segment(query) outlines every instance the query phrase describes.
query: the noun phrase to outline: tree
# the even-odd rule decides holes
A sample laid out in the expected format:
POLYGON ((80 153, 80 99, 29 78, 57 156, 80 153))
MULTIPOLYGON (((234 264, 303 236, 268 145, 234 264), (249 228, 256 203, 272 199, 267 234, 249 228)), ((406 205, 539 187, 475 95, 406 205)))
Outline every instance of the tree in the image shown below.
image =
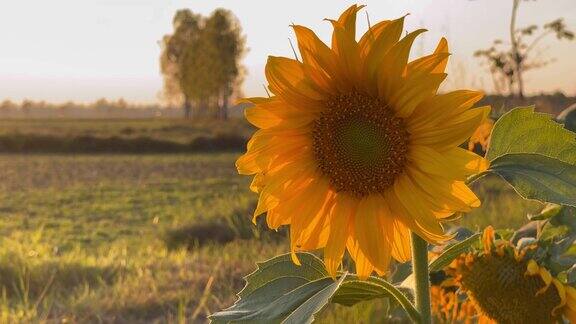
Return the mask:
POLYGON ((243 69, 240 63, 240 59, 245 52, 245 39, 242 35, 240 25, 237 19, 230 11, 223 9, 217 9, 207 18, 194 14, 190 10, 184 9, 177 12, 174 18, 174 34, 166 35, 162 41, 163 49, 160 60, 162 73, 165 81, 164 88, 165 97, 172 102, 180 102, 184 104, 186 119, 191 117, 194 106, 205 108, 216 107, 215 115, 220 118, 226 118, 230 96, 239 91, 243 69))
POLYGON ((192 113, 192 106, 193 94, 187 91, 188 88, 184 82, 187 78, 186 74, 191 72, 189 69, 184 68, 184 64, 187 63, 186 57, 189 52, 196 50, 198 42, 200 28, 201 16, 194 14, 187 9, 177 11, 173 19, 174 34, 164 36, 162 43, 162 53, 160 59, 160 64, 161 72, 164 77, 164 95, 167 100, 171 102, 180 102, 184 104, 185 118, 190 118, 192 113))
POLYGON ((562 18, 557 19, 544 25, 541 29, 536 24, 521 28, 516 28, 516 21, 520 0, 512 0, 512 11, 510 23, 510 43, 506 43, 501 40, 495 40, 490 48, 476 51, 474 55, 485 60, 489 66, 494 84, 495 91, 499 93, 503 93, 503 89, 506 85, 509 94, 513 94, 516 87, 516 95, 523 100, 524 96, 524 83, 523 74, 527 71, 543 67, 552 62, 552 59, 541 59, 542 51, 535 56, 534 52, 538 47, 539 43, 549 35, 555 34, 557 39, 561 40, 565 39, 570 40, 574 39, 574 33, 568 30, 562 18))
POLYGON ((221 118, 226 119, 230 96, 239 88, 243 71, 240 61, 245 52, 245 39, 242 35, 240 24, 231 11, 220 8, 215 10, 207 20, 204 30, 204 34, 211 48, 214 52, 217 64, 212 65, 214 75, 213 90, 216 95, 216 101, 217 115, 221 118))

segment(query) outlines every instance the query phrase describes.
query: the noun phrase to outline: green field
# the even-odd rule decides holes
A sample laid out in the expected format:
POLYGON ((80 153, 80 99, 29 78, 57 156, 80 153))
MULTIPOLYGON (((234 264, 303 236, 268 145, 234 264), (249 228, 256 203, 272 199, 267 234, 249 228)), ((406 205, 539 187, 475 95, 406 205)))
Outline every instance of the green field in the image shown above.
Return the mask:
MULTIPOLYGON (((249 178, 237 175, 234 165, 238 153, 206 153, 201 154, 138 155, 0 155, 0 289, 0 323, 35 321, 59 322, 154 323, 174 322, 205 323, 207 314, 231 305, 237 292, 243 285, 242 277, 254 269, 254 263, 289 250, 283 235, 256 230, 249 221, 256 196, 248 190, 249 178)), ((497 227, 516 226, 526 222, 526 213, 536 211, 541 205, 523 201, 499 179, 491 178, 474 188, 484 200, 485 206, 464 217, 459 223, 472 228, 481 228, 490 223, 497 227)), ((344 321, 366 323, 378 312, 380 303, 368 303, 354 308, 335 307, 325 310, 319 318, 324 322, 344 321)), ((155 122, 123 121, 121 128, 159 128, 155 122)), ((81 127, 76 122, 53 122, 52 128, 81 127)), ((110 124, 87 123, 95 131, 110 124)))

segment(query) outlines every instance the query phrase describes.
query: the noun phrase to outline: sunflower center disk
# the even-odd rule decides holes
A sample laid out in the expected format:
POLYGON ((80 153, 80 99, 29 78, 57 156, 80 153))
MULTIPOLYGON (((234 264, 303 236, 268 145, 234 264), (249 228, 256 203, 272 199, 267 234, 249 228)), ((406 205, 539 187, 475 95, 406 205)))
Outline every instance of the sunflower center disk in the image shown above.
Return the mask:
POLYGON ((394 112, 378 99, 359 93, 350 93, 334 97, 326 101, 326 109, 314 123, 313 138, 315 157, 321 172, 327 176, 335 190, 346 192, 361 197, 374 193, 382 193, 393 184, 396 177, 403 172, 406 161, 408 135, 402 119, 394 116, 394 112))
POLYGON ((544 281, 538 276, 525 276, 527 261, 517 261, 511 256, 488 255, 475 259, 473 263, 460 269, 462 286, 470 293, 484 313, 499 323, 509 324, 518 323, 554 323, 556 319, 551 312, 560 302, 560 298, 554 285, 550 286, 547 290, 537 295, 537 292, 545 286, 544 281))

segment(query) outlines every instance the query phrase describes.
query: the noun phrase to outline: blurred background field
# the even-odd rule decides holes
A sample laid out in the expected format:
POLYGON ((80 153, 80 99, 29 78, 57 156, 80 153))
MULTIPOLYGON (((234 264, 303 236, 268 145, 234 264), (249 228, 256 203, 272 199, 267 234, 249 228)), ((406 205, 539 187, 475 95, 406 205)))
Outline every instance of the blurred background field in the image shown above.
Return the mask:
MULTIPOLYGON (((240 117, 242 107, 232 107, 230 117, 226 120, 203 117, 189 119, 158 117, 141 118, 137 111, 128 118, 65 118, 46 114, 42 117, 3 116, 0 125, 0 323, 29 322, 64 323, 206 323, 206 315, 231 305, 244 284, 243 276, 253 271, 257 262, 289 250, 286 231, 272 232, 261 223, 253 226, 251 219, 257 196, 248 189, 251 179, 237 174, 234 164, 255 129, 240 117)), ((515 228, 525 223, 528 215, 542 209, 541 203, 520 199, 514 191, 499 178, 491 177, 474 185, 473 189, 483 201, 483 205, 453 224, 479 230, 490 224, 498 228, 515 228)), ((352 307, 330 306, 319 318, 320 323, 370 323, 380 319, 387 305, 384 300, 352 307)), ((488 96, 481 104, 492 104, 497 115, 519 104, 537 104, 537 109, 554 115, 575 102, 574 98, 556 94, 519 99, 511 96, 488 96)))
MULTIPOLYGON (((230 305, 235 299, 235 294, 243 285, 242 277, 254 269, 254 262, 288 251, 286 232, 273 233, 260 226, 251 225, 250 220, 256 197, 248 188, 250 178, 237 175, 234 164, 239 153, 211 153, 156 154, 0 154, 0 259, 1 317, 4 322, 24 321, 75 322, 156 323, 185 321, 203 323, 207 314, 230 305)), ((526 214, 540 209, 540 203, 520 201, 514 191, 496 177, 474 187, 485 205, 459 221, 470 228, 481 228, 491 223, 499 228, 521 225, 526 219, 526 214)), ((104 128, 120 130, 127 127, 138 129, 147 128, 150 133, 171 123, 167 121, 137 121, 78 123, 57 120, 47 124, 63 133, 89 130, 94 134, 104 132, 104 128)), ((368 323, 382 305, 367 304, 353 308, 331 307, 322 318, 326 321, 336 318, 368 323)), ((23 123, 24 127, 30 127, 34 122, 23 123)))
MULTIPOLYGON (((295 38, 288 27, 291 22, 311 26, 323 40, 330 40, 331 27, 321 18, 334 17, 353 2, 334 3, 302 1, 250 3, 229 1, 116 2, 104 0, 85 2, 59 0, 48 2, 23 1, 0 5, 0 38, 6 45, 0 56, 0 323, 207 323, 206 315, 230 306, 244 284, 243 277, 255 269, 255 263, 289 251, 287 230, 269 231, 261 219, 255 226, 250 220, 258 197, 249 191, 250 177, 237 175, 235 163, 255 129, 242 116, 245 105, 236 102, 242 96, 268 96, 263 69, 268 54, 292 57, 295 38)), ((358 17, 359 31, 372 22, 404 16, 407 12, 406 32, 425 26, 431 31, 414 43, 413 57, 433 52, 440 37, 448 36, 452 55, 442 92, 461 88, 482 89, 488 94, 478 105, 492 105, 494 119, 515 106, 536 105, 536 110, 556 116, 576 102, 574 46, 572 29, 576 28, 576 7, 573 0, 543 1, 366 1, 370 15, 358 17), (510 10, 522 2, 517 26, 510 22, 510 10), (509 43, 510 36, 518 40, 516 48, 509 43)), ((541 203, 523 200, 499 178, 491 177, 472 186, 484 204, 449 226, 465 226, 471 229, 520 227, 529 215, 542 209, 541 203)), ((330 306, 317 318, 320 323, 379 323, 387 306, 384 300, 352 307, 330 306)))

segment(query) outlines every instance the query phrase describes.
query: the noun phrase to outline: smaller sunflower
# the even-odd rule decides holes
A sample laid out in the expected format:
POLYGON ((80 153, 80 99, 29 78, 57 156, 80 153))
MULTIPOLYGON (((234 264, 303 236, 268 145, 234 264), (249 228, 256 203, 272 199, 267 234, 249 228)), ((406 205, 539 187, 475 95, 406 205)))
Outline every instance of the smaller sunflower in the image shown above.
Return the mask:
POLYGON ((554 323, 560 321, 563 317, 576 324, 576 289, 562 281, 551 273, 544 264, 539 264, 537 260, 540 251, 536 243, 530 244, 517 248, 508 241, 496 240, 493 228, 489 227, 483 232, 482 249, 461 255, 446 269, 446 273, 452 277, 456 286, 469 297, 476 306, 480 314, 480 320, 486 322, 492 319, 498 323, 554 323))

